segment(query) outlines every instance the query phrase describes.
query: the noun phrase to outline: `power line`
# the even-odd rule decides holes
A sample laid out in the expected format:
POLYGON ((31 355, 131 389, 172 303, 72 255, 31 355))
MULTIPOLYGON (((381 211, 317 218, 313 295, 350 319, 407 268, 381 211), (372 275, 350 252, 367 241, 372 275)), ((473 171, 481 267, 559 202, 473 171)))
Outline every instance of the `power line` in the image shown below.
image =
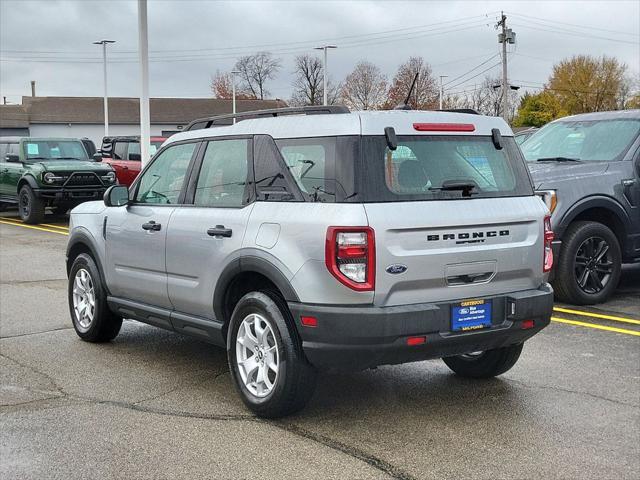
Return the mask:
POLYGON ((502 64, 502 62, 499 62, 495 64, 482 71, 475 75, 466 79, 463 81, 457 84, 450 87, 448 88, 452 89, 456 88, 469 81, 489 71, 502 64))
POLYGON ((443 86, 446 86, 457 81, 458 80, 464 77, 478 68, 484 65, 497 56, 498 56, 498 53, 495 53, 495 54, 488 58, 484 61, 463 74, 458 76, 444 84, 443 86))
POLYGON ((585 38, 597 39, 610 41, 620 43, 630 44, 634 45, 638 45, 638 42, 624 40, 598 36, 589 34, 582 32, 575 32, 564 30, 565 31, 554 29, 548 28, 544 28, 537 26, 522 24, 511 23, 512 25, 517 26, 521 28, 538 30, 551 33, 564 35, 575 36, 585 38))
POLYGON ((510 15, 521 17, 525 19, 531 19, 538 20, 550 24, 557 24, 564 25, 591 30, 597 30, 610 33, 632 36, 636 37, 640 37, 640 34, 616 30, 606 29, 590 26, 552 20, 542 18, 529 15, 522 14, 510 12, 506 12, 510 15))

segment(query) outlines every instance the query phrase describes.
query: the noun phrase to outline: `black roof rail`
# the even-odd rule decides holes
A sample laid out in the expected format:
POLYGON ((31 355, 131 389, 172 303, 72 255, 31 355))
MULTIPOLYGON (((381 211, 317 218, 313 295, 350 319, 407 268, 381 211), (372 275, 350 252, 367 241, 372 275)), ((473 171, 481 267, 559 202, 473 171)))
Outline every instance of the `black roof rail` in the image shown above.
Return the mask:
MULTIPOLYGON (((286 115, 308 115, 331 114, 341 114, 350 113, 350 111, 346 106, 338 105, 332 105, 328 106, 312 106, 290 107, 243 112, 219 115, 197 119, 188 124, 184 131, 210 128, 217 125, 216 123, 226 120, 231 120, 235 119, 238 121, 257 118, 268 117, 274 117, 286 115)), ((223 125, 227 125, 230 123, 224 123, 223 125)))
POLYGON ((468 108, 461 108, 459 109, 444 109, 438 110, 436 111, 444 112, 461 113, 478 115, 482 115, 482 114, 474 109, 468 108))

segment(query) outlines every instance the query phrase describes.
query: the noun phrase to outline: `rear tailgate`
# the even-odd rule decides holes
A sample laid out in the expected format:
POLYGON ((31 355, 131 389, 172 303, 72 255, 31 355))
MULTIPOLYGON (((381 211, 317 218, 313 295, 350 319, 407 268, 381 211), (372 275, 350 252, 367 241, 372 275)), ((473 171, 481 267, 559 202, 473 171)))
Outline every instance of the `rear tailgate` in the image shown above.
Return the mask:
POLYGON ((545 206, 537 196, 489 198, 394 203, 391 209, 389 203, 365 203, 369 224, 375 230, 376 250, 376 277, 374 305, 389 306, 418 303, 446 301, 495 295, 538 287, 543 281, 543 246, 545 206))

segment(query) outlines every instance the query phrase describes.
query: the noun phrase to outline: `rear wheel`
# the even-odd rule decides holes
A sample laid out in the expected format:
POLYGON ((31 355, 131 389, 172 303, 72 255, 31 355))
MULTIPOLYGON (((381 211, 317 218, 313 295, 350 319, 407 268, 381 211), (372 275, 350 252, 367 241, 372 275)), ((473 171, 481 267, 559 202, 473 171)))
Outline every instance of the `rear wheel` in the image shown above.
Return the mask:
POLYGON ((68 299, 71 316, 74 328, 78 336, 83 340, 96 343, 109 341, 115 338, 121 329, 122 319, 111 312, 106 302, 106 292, 102 283, 98 269, 92 257, 86 254, 80 254, 74 261, 68 277, 68 299))
POLYGON ((519 358, 524 344, 516 344, 510 346, 497 349, 443 358, 444 363, 453 371, 458 375, 471 378, 491 378, 503 374, 513 367, 519 358))
POLYGON ((553 285, 556 296, 564 302, 580 305, 601 303, 607 300, 615 290, 619 281, 622 266, 621 257, 621 250, 617 239, 613 232, 605 225, 596 222, 580 221, 570 225, 564 237, 553 285))
POLYGON ((275 418, 285 416, 302 409, 311 397, 315 388, 316 371, 306 360, 290 314, 285 304, 277 295, 270 292, 250 292, 240 299, 233 312, 228 332, 227 349, 229 366, 235 386, 246 406, 259 416, 267 418, 275 418))
POLYGON ((24 185, 20 190, 18 200, 18 209, 20 217, 25 223, 32 224, 36 224, 40 223, 44 220, 45 212, 45 203, 37 196, 29 185, 24 185))

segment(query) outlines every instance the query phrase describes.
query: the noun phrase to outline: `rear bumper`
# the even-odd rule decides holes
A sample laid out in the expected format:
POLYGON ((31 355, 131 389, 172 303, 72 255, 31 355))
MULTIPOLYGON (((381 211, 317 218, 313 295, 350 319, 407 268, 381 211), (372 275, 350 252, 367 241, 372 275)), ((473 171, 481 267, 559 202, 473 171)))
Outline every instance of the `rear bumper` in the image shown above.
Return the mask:
POLYGON ((451 332, 451 308, 456 302, 385 307, 360 307, 313 305, 291 302, 289 306, 303 343, 303 349, 309 361, 315 366, 324 370, 360 370, 386 364, 395 364, 456 355, 477 351, 494 349, 522 342, 533 336, 549 324, 553 306, 553 290, 549 284, 543 284, 539 289, 516 292, 484 299, 492 301, 492 327, 468 332, 451 332), (407 338, 411 336, 426 336, 426 343, 416 346, 407 346, 407 338), (300 316, 311 316, 317 318, 317 327, 306 327, 301 324, 300 316), (523 320, 534 320, 533 328, 523 329, 523 320))

